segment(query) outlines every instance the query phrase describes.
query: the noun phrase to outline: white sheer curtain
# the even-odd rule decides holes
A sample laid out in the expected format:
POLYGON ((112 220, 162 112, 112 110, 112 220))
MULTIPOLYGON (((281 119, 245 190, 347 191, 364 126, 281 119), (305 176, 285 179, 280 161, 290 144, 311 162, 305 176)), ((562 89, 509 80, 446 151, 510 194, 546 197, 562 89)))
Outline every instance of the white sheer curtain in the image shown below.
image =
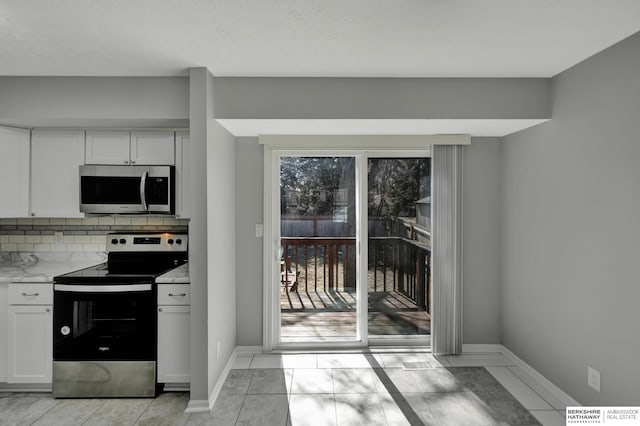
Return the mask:
POLYGON ((459 354, 462 350, 462 203, 462 179, 463 145, 434 145, 432 152, 432 216, 432 275, 433 279, 432 328, 432 350, 434 354, 459 354))

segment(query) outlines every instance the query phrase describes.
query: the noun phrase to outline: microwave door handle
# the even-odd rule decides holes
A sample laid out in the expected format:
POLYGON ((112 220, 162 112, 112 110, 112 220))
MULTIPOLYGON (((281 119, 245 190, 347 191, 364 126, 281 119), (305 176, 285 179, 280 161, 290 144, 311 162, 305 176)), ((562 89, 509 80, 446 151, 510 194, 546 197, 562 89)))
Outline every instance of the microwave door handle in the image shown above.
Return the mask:
POLYGON ((140 196, 143 210, 148 211, 148 205, 147 207, 145 188, 146 190, 146 180, 148 175, 148 171, 144 171, 141 178, 140 185, 140 196))

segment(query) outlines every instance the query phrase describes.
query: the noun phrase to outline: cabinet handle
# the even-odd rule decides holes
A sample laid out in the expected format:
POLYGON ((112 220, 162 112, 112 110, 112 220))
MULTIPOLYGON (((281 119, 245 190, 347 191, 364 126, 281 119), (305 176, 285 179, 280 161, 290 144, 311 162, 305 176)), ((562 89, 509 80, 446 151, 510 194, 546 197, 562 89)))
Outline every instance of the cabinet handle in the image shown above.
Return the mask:
POLYGON ((162 308, 158 308, 158 311, 161 312, 162 312, 162 308))
POLYGON ((129 164, 129 161, 128 160, 124 160, 124 164, 129 164))
POLYGON ((51 312, 51 309, 50 308, 46 308, 46 312, 51 312))
POLYGON ((35 212, 31 212, 30 214, 32 217, 36 215, 35 212))
POLYGON ((135 164, 136 162, 137 161, 133 160, 132 159, 131 164, 135 164))
POLYGON ((186 293, 182 293, 178 294, 169 293, 168 296, 173 297, 182 297, 186 296, 186 293))
POLYGON ((21 295, 25 297, 34 297, 39 296, 39 293, 33 293, 29 294, 29 293, 22 292, 21 295))

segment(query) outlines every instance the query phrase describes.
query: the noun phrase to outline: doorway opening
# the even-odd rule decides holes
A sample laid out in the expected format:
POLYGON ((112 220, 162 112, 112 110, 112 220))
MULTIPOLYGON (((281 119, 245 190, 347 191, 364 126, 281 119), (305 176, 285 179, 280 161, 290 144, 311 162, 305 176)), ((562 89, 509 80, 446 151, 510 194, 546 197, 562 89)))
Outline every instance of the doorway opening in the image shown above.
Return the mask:
POLYGON ((275 151, 273 156, 272 197, 272 221, 275 238, 270 256, 274 259, 273 288, 279 288, 271 304, 273 347, 359 347, 371 344, 430 344, 431 193, 430 178, 431 165, 428 153, 377 153, 361 151, 340 154, 275 151))

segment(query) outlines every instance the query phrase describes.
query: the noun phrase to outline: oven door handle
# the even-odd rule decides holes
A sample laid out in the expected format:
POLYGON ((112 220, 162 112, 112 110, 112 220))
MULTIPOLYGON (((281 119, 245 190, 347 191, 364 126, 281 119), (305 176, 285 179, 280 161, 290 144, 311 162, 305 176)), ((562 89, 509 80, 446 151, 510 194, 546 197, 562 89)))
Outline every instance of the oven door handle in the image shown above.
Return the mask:
POLYGON ((54 290, 59 291, 63 291, 77 293, 117 293, 140 292, 152 290, 152 284, 111 285, 80 285, 54 284, 54 290))

